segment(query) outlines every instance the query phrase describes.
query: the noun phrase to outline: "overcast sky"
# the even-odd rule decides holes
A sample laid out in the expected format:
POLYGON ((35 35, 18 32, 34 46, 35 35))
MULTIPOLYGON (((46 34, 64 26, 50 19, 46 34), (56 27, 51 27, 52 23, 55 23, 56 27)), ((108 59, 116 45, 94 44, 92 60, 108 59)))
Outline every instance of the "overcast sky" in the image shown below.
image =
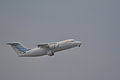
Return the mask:
POLYGON ((0 0, 0 80, 120 80, 120 0, 0 0), (81 47, 59 52, 52 57, 46 56, 30 58, 25 58, 18 57, 14 51, 10 47, 5 45, 6 42, 19 42, 23 43, 26 47, 32 48, 36 47, 37 43, 44 43, 58 41, 67 39, 71 39, 71 38, 82 41, 83 43, 81 47))

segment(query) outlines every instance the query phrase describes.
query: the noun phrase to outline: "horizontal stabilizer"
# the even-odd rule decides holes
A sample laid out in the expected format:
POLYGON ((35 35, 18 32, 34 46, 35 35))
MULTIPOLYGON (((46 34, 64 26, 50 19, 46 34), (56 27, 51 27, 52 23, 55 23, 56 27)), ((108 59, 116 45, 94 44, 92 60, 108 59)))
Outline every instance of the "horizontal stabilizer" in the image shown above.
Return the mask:
POLYGON ((44 48, 49 48, 49 45, 47 44, 38 44, 37 47, 44 48))

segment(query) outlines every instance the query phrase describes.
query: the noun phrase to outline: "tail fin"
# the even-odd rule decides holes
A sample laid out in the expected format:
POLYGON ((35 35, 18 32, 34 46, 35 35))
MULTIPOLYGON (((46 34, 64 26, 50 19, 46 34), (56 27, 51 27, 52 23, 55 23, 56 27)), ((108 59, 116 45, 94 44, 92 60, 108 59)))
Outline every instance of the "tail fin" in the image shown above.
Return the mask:
POLYGON ((21 56, 19 55, 26 53, 26 51, 27 51, 31 50, 24 47, 23 46, 22 44, 17 42, 12 42, 14 43, 7 43, 7 45, 10 45, 17 54, 17 55, 21 56))

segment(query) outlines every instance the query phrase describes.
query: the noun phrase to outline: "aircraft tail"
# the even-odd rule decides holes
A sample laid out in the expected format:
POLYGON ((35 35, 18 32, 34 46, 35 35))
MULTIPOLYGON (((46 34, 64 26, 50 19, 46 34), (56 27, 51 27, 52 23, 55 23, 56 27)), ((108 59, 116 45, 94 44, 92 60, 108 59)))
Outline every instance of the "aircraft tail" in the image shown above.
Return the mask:
POLYGON ((26 51, 27 51, 31 50, 26 48, 20 43, 18 42, 14 42, 12 43, 7 43, 5 44, 10 45, 17 54, 19 56, 26 53, 26 51))

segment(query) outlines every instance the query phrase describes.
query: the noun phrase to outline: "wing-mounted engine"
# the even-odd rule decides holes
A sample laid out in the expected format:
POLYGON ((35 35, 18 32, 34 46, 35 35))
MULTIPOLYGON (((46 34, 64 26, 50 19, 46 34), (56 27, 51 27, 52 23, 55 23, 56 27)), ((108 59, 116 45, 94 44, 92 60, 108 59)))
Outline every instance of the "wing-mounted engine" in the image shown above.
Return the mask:
POLYGON ((50 43, 49 46, 50 49, 53 50, 59 47, 60 46, 56 43, 50 43))
POLYGON ((50 50, 47 52, 48 56, 53 56, 54 55, 54 51, 50 50))
POLYGON ((52 56, 54 55, 55 51, 56 48, 60 46, 56 43, 50 43, 48 44, 38 44, 37 46, 44 49, 48 50, 47 55, 52 56))

